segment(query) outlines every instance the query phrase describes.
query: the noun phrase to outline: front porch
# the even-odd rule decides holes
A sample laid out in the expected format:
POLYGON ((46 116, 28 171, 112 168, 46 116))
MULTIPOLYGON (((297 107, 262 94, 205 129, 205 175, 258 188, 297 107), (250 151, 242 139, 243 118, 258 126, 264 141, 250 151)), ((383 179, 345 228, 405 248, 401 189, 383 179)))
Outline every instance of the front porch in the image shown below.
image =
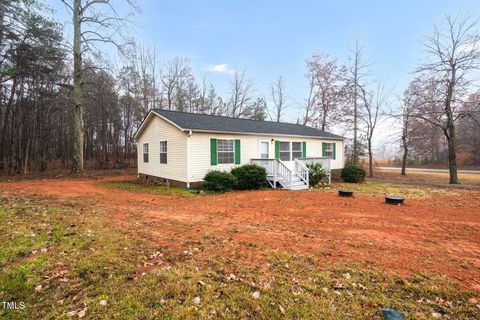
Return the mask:
POLYGON ((267 175, 267 180, 272 187, 275 188, 279 185, 283 188, 291 190, 303 190, 309 188, 309 170, 307 165, 314 163, 321 163, 322 167, 328 170, 328 182, 331 183, 331 158, 312 158, 304 158, 294 159, 294 161, 283 161, 279 159, 251 159, 251 163, 265 168, 267 175))

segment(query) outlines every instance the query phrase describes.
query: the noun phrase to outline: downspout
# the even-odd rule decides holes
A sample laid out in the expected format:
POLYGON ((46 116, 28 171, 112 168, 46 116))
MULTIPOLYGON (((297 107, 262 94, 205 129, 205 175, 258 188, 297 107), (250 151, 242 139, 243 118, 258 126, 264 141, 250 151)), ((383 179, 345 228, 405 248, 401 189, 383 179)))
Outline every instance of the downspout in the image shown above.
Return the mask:
POLYGON ((186 157, 187 167, 187 187, 189 190, 190 186, 190 138, 192 134, 192 130, 189 130, 187 134, 187 147, 186 145, 187 153, 186 157))

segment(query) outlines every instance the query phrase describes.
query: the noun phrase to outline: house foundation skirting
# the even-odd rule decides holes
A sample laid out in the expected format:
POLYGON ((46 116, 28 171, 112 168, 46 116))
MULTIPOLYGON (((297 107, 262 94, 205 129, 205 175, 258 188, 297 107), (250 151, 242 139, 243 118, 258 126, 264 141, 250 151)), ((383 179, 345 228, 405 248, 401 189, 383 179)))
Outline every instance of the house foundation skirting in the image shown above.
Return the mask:
MULTIPOLYGON (((166 185, 174 187, 180 187, 187 188, 187 182, 170 179, 149 175, 147 174, 139 173, 138 176, 140 180, 146 183, 157 184, 166 185)), ((190 188, 194 188, 197 189, 202 187, 202 182, 190 182, 190 188)))

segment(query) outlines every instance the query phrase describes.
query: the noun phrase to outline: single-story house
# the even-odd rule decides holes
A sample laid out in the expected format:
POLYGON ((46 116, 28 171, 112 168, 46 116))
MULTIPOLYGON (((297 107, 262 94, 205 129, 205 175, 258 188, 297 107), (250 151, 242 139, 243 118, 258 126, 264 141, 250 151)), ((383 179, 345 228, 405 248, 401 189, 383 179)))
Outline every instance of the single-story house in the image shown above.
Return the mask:
POLYGON ((311 161, 320 161, 330 169, 341 169, 344 165, 344 138, 340 136, 300 124, 244 119, 221 116, 152 109, 135 134, 138 154, 138 175, 142 178, 158 180, 165 183, 190 187, 201 184, 206 173, 211 170, 230 170, 235 166, 252 163, 264 166, 267 170, 268 179, 273 188, 279 186, 290 189, 308 189, 308 169, 304 166, 311 161))

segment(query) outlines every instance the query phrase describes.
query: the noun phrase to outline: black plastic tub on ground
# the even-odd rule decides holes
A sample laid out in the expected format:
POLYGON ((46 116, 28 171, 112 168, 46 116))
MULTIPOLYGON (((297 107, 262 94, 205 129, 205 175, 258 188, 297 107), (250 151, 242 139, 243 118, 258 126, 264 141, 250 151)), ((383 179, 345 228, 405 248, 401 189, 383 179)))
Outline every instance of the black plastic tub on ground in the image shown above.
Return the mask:
POLYGON ((352 197, 353 195, 353 191, 351 190, 343 189, 338 191, 339 196, 344 197, 352 197))
POLYGON ((404 197, 396 196, 385 196, 385 202, 388 204, 403 204, 404 202, 404 197))

